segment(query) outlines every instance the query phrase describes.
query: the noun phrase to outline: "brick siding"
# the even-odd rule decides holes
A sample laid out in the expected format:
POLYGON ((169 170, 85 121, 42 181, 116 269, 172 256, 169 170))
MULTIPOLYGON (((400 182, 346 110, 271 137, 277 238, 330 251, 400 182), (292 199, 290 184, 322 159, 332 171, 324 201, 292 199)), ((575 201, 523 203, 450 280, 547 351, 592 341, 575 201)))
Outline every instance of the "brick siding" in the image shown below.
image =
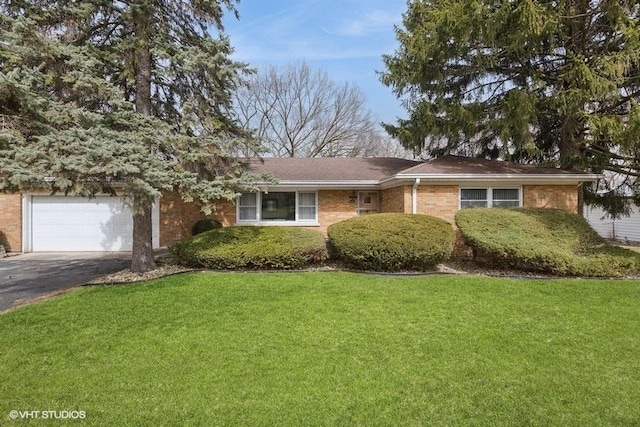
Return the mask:
POLYGON ((0 244, 4 245, 7 252, 22 252, 22 203, 20 194, 0 194, 0 244))
POLYGON ((326 235, 328 226, 334 223, 339 222, 357 216, 357 202, 350 202, 351 190, 320 190, 318 193, 318 217, 319 227, 312 228, 326 235))
POLYGON ((443 219, 453 224, 455 223, 454 218, 455 214, 458 210, 459 204, 459 187, 455 185, 420 185, 418 189, 417 213, 422 214, 429 215, 443 219))
POLYGON ((236 209, 234 204, 225 200, 217 201, 213 212, 209 215, 204 214, 196 203, 188 202, 183 201, 177 193, 164 193, 160 200, 160 246, 168 246, 192 235, 192 227, 199 220, 207 218, 212 219, 216 219, 221 222, 224 226, 229 226, 235 224, 236 216, 236 209))
POLYGON ((400 213, 404 212, 404 201, 405 199, 402 185, 401 186, 383 190, 380 193, 380 211, 386 213, 400 213))
MULTIPOLYGON (((233 203, 226 201, 217 201, 215 211, 208 216, 201 212, 197 204, 184 202, 179 195, 166 192, 160 200, 160 245, 164 246, 172 244, 190 236, 193 225, 199 220, 205 218, 213 218, 219 220, 225 227, 236 223, 236 209, 233 203)), ((453 224, 455 214, 458 209, 458 185, 420 185, 418 189, 417 212, 442 218, 453 224)), ((576 186, 526 185, 523 189, 523 206, 528 207, 541 207, 561 209, 570 212, 577 213, 578 205, 578 190, 576 186)), ((327 227, 334 223, 357 216, 356 203, 350 202, 351 190, 319 190, 318 195, 318 215, 319 227, 308 227, 326 234, 327 227)), ((8 251, 18 252, 22 250, 22 217, 21 196, 17 194, 0 194, 0 243, 5 245, 8 251)), ((403 212, 410 213, 412 209, 412 186, 400 186, 380 191, 380 212, 403 212)))
MULTIPOLYGON (((460 233, 455 224, 454 218, 459 206, 459 186, 433 186, 419 186, 418 191, 418 204, 417 212, 441 218, 451 223, 456 231, 456 242, 454 252, 454 257, 471 257, 471 250, 464 242, 460 233)), ((578 213, 578 188, 574 186, 534 185, 526 185, 522 187, 524 207, 538 207, 560 209, 573 213, 578 213)))
POLYGON ((561 209, 571 213, 578 213, 578 187, 569 185, 562 186, 556 185, 525 185, 523 188, 523 207, 533 207, 561 209))
POLYGON ((412 209, 412 187, 408 186, 400 186, 380 191, 381 199, 381 212, 388 213, 411 213, 412 209))
MULTIPOLYGON (((236 224, 236 207, 232 202, 224 201, 216 202, 216 209, 211 215, 207 216, 202 212, 197 204, 183 201, 177 194, 168 193, 163 195, 160 201, 160 245, 164 246, 173 244, 191 235, 191 229, 196 221, 205 218, 213 218, 218 220, 225 226, 230 226, 236 224)), ((350 202, 351 190, 319 190, 318 195, 318 218, 319 226, 305 227, 326 234, 327 227, 334 223, 356 216, 356 203, 350 202)))

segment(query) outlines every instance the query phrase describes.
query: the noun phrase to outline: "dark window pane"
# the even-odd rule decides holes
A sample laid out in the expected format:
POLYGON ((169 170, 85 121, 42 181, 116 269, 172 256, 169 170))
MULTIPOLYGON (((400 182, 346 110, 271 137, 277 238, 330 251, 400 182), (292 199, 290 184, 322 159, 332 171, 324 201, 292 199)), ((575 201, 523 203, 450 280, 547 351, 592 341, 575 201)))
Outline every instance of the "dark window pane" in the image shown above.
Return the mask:
POLYGON ((487 190, 485 189, 462 189, 461 192, 461 200, 487 200, 487 190))
POLYGON ((493 200, 513 200, 518 201, 519 199, 519 190, 517 189, 494 189, 493 192, 493 200))
POLYGON ((261 219, 265 221, 295 221, 295 192, 270 192, 268 193, 262 193, 262 202, 261 219))
POLYGON ((477 207, 487 207, 487 189, 461 189, 460 198, 460 205, 461 209, 465 209, 477 207))

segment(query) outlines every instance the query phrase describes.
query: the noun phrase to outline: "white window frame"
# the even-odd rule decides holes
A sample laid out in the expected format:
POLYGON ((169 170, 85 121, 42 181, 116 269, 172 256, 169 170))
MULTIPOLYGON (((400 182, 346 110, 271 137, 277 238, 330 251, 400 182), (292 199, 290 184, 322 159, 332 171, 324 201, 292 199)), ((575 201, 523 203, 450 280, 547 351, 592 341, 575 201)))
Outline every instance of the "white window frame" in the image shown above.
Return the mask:
MULTIPOLYGON (((259 197, 260 196, 256 195, 256 204, 254 205, 242 205, 241 202, 242 197, 238 195, 236 202, 236 214, 237 222, 240 221, 254 221, 258 219, 260 214, 260 202, 259 197), (240 216, 241 208, 254 208, 256 212, 256 218, 252 220, 240 220, 240 216)), ((252 193, 250 194, 254 194, 256 193, 252 193)))
POLYGON ((271 193, 295 193, 295 220, 279 220, 275 221, 271 220, 262 220, 262 195, 268 192, 257 191, 252 194, 256 194, 256 218, 249 220, 240 220, 240 200, 241 196, 238 196, 236 202, 236 225, 258 225, 281 226, 319 226, 318 217, 318 191, 302 191, 279 189, 271 193), (315 204, 314 219, 300 219, 300 208, 303 207, 308 208, 312 206, 308 205, 300 205, 300 194, 305 194, 308 193, 314 194, 315 204))
POLYGON ((518 189, 518 207, 523 207, 523 191, 522 186, 504 186, 500 185, 486 186, 479 185, 477 186, 465 186, 459 188, 458 203, 458 210, 464 209, 462 207, 462 190, 487 190, 487 207, 493 208, 493 190, 499 190, 518 189))
POLYGON ((309 191, 310 192, 300 191, 301 192, 296 191, 296 201, 295 218, 295 222, 316 222, 317 224, 318 218, 318 196, 317 192, 313 192, 309 191), (300 219, 300 208, 314 208, 314 217, 310 219, 300 219), (314 205, 303 205, 301 199, 300 194, 314 194, 314 205))

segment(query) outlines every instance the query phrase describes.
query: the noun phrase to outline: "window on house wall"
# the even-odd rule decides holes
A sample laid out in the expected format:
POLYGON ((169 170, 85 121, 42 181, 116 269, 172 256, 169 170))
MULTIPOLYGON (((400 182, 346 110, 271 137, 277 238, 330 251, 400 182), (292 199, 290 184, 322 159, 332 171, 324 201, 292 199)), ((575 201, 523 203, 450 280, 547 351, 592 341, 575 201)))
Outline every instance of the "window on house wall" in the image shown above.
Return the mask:
POLYGON ((263 222, 267 223, 288 222, 313 222, 317 221, 317 197, 315 192, 262 192, 258 193, 244 193, 239 197, 238 206, 238 222, 263 222))
POLYGON ((462 188, 460 191, 460 209, 466 209, 476 207, 516 207, 520 206, 520 188, 462 188))
POLYGON ((298 193, 298 217, 300 221, 307 220, 316 220, 316 210, 317 206, 315 193, 298 193))
POLYGON ((519 189, 510 188, 512 189, 492 189, 492 207, 518 207, 520 204, 519 189))
POLYGON ((461 189, 460 198, 460 205, 461 209, 464 209, 476 207, 488 207, 488 189, 461 189))
POLYGON ((295 192, 270 192, 261 194, 261 219, 264 221, 295 221, 295 192))
POLYGON ((246 220, 256 220, 257 216, 257 193, 244 193, 239 197, 238 208, 239 213, 237 218, 241 221, 246 220))

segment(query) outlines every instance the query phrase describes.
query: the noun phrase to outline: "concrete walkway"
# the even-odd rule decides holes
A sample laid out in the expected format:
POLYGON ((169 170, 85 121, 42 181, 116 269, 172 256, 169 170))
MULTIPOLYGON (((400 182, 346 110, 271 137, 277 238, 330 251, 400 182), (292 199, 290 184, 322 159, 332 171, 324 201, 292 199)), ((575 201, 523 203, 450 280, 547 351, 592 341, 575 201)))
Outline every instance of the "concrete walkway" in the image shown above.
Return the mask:
POLYGON ((131 252, 70 252, 68 253, 29 253, 0 259, 0 312, 36 299, 84 284, 99 277, 116 272, 129 267, 131 260, 131 252))

